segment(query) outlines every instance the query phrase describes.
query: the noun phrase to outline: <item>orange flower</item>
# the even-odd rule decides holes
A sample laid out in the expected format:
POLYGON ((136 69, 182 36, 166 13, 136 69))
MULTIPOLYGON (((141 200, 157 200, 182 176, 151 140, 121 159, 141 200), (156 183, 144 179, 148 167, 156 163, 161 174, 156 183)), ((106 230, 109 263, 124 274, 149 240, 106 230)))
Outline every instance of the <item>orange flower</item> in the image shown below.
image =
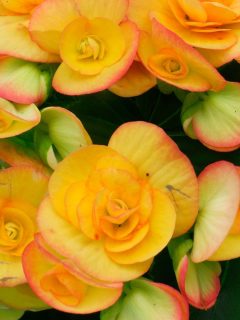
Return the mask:
POLYGON ((196 0, 151 0, 147 1, 143 0, 131 0, 128 13, 128 17, 138 25, 141 30, 150 31, 150 15, 155 17, 163 26, 175 33, 186 42, 200 51, 213 65, 218 66, 226 63, 239 55, 240 47, 240 16, 238 8, 238 0, 218 0, 214 1, 196 0))
POLYGON ((133 122, 121 126, 112 136, 108 146, 93 145, 82 148, 72 153, 59 163, 49 182, 49 195, 41 204, 38 217, 39 229, 44 239, 50 247, 67 259, 71 259, 75 266, 90 277, 103 281, 112 282, 126 281, 142 275, 150 266, 154 256, 165 247, 173 235, 178 235, 187 231, 193 225, 197 211, 197 186, 195 174, 188 160, 179 150, 171 139, 157 126, 142 122, 133 122))

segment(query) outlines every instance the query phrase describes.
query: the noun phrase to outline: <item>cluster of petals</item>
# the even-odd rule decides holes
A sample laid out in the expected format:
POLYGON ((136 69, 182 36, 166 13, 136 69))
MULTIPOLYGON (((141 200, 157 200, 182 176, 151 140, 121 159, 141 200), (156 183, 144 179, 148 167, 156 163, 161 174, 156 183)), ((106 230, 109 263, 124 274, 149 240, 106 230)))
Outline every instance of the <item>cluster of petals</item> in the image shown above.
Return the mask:
POLYGON ((198 207, 198 189, 196 176, 190 162, 163 130, 154 125, 142 122, 131 122, 123 125, 116 130, 110 139, 108 146, 90 145, 71 153, 59 163, 49 180, 48 195, 40 204, 37 217, 39 231, 34 240, 24 251, 23 266, 28 282, 33 290, 44 302, 60 310, 75 313, 88 313, 105 309, 119 299, 123 289, 123 283, 143 275, 150 267, 155 256, 164 249, 173 236, 181 235, 191 228, 196 218, 198 207))
POLYGON ((230 61, 235 58, 239 57, 240 35, 240 21, 239 4, 238 0, 218 0, 214 1, 196 0, 189 1, 185 0, 161 0, 163 1, 153 0, 148 1, 140 0, 131 0, 128 12, 128 17, 138 25, 141 29, 150 32, 151 26, 149 16, 155 17, 159 23, 176 34, 188 44, 198 50, 202 56, 203 56, 215 66, 220 66, 230 61))
MULTIPOLYGON (((155 86, 158 79, 183 89, 194 91, 220 90, 225 86, 225 81, 214 66, 219 64, 209 58, 211 54, 219 60, 218 56, 227 57, 222 64, 234 59, 238 50, 238 18, 237 7, 232 0, 225 3, 211 2, 210 7, 208 2, 195 0, 193 4, 187 1, 165 1, 121 0, 101 0, 97 1, 77 0, 50 0, 18 2, 12 1, 1 1, 0 12, 0 29, 2 36, 0 40, 0 54, 7 56, 25 60, 30 62, 55 63, 60 64, 53 77, 52 85, 58 92, 70 95, 77 95, 90 93, 108 89, 117 94, 125 97, 138 95, 155 86)), ((11 95, 12 88, 4 89, 7 95, 11 95)))
POLYGON ((48 171, 39 160, 29 155, 26 157, 26 149, 17 146, 13 143, 5 141, 1 141, 1 161, 5 168, 2 168, 0 172, 0 196, 1 200, 0 231, 0 257, 1 261, 0 268, 0 314, 3 319, 18 319, 26 309, 42 310, 47 308, 46 304, 35 295, 28 285, 22 266, 22 258, 23 252, 29 243, 33 240, 37 227, 36 219, 37 209, 41 201, 46 194, 49 175, 48 171))
POLYGON ((199 186, 199 212, 193 230, 193 240, 190 234, 186 234, 178 238, 172 240, 169 246, 169 250, 180 291, 190 304, 199 309, 207 309, 212 307, 216 302, 220 289, 220 279, 221 267, 219 261, 232 259, 240 257, 239 243, 240 239, 239 219, 240 215, 240 171, 238 167, 231 163, 226 161, 218 161, 207 166, 200 174, 198 178, 199 186))

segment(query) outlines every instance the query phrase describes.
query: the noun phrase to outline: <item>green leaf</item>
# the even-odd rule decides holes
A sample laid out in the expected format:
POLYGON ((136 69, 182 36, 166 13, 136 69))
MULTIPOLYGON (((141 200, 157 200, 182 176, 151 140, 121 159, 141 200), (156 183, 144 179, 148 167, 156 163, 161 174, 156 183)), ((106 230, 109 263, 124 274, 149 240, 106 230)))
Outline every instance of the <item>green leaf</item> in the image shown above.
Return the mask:
POLYGON ((24 313, 25 312, 20 310, 4 309, 0 309, 0 319, 5 320, 17 320, 21 318, 24 313))

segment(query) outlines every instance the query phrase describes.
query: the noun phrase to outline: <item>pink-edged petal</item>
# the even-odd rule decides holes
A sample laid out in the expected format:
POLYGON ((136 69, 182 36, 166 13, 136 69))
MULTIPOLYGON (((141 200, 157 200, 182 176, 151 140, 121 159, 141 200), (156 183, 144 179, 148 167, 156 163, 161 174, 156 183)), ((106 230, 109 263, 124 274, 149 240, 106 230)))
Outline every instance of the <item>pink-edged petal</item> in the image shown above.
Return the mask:
POLYGON ((60 255, 49 246, 47 244, 44 240, 44 239, 40 233, 36 233, 34 239, 35 243, 44 256, 46 256, 49 261, 51 261, 56 264, 61 263, 68 271, 88 284, 91 285, 98 287, 107 288, 122 288, 124 283, 120 282, 112 282, 102 281, 98 279, 91 277, 80 269, 74 263, 71 259, 66 259, 62 256, 60 255))
POLYGON ((119 80, 110 87, 109 90, 119 96, 126 97, 131 97, 140 95, 144 93, 156 85, 156 77, 153 76, 140 62, 136 61, 134 61, 129 69, 125 75, 119 80))
POLYGON ((167 29, 154 18, 152 20, 152 37, 145 33, 141 33, 138 54, 145 67, 154 75, 158 78, 168 83, 183 89, 194 91, 219 90, 224 87, 225 83, 224 79, 212 65, 205 59, 201 56, 197 50, 190 46, 174 33, 167 29))
POLYGON ((130 265, 121 265, 116 263, 109 258, 105 251, 101 241, 93 241, 92 239, 88 238, 79 230, 63 219, 54 211, 48 198, 41 203, 40 210, 39 209, 38 222, 40 231, 45 241, 55 250, 66 258, 71 258, 73 262, 78 268, 91 277, 104 281, 112 282, 127 281, 133 278, 135 278, 141 275, 147 271, 151 265, 152 259, 146 261, 142 263, 138 263, 130 265))
POLYGON ((190 304, 199 309, 203 309, 205 310, 211 308, 215 303, 217 298, 220 291, 220 280, 219 276, 221 272, 221 268, 219 263, 206 261, 201 263, 193 263, 188 255, 185 255, 181 260, 176 271, 177 278, 179 287, 182 293, 187 299, 190 304))
POLYGON ((47 52, 43 51, 36 43, 32 41, 27 26, 29 22, 29 16, 0 16, 0 31, 1 35, 0 40, 0 54, 7 55, 23 59, 30 61, 41 62, 59 62, 59 57, 55 55, 52 55, 47 52))
POLYGON ((61 33, 68 24, 80 16, 76 5, 76 1, 72 0, 49 0, 45 1, 35 9, 31 17, 29 28, 32 38, 42 49, 54 54, 59 54, 59 40, 61 33))
POLYGON ((65 94, 72 95, 87 94, 103 90, 108 88, 115 82, 121 78, 127 71, 131 64, 135 56, 137 48, 138 42, 138 31, 133 23, 129 22, 125 22, 121 24, 122 31, 125 38, 127 48, 126 51, 120 60, 116 63, 108 67, 105 67, 102 72, 94 76, 89 76, 83 75, 69 68, 66 64, 62 63, 55 73, 53 80, 53 87, 59 92, 65 94))
POLYGON ((140 176, 148 180, 153 187, 163 190, 168 194, 175 206, 177 215, 176 218, 175 236, 185 233, 193 224, 197 215, 198 205, 198 191, 197 180, 192 166, 187 158, 178 148, 174 141, 170 139, 164 131, 155 125, 148 123, 147 122, 130 122, 119 127, 112 136, 109 142, 109 146, 131 161, 138 169, 140 176))
POLYGON ((36 294, 45 302, 55 308, 62 311, 79 314, 83 314, 95 312, 106 308, 114 303, 120 297, 122 290, 121 288, 106 288, 96 287, 89 285, 69 272, 60 264, 62 278, 61 286, 65 287, 65 293, 56 292, 55 287, 47 288, 43 281, 47 274, 56 266, 48 256, 44 255, 42 251, 40 251, 36 244, 33 241, 26 249, 24 253, 23 260, 24 271, 31 287, 36 294), (71 303, 72 297, 75 301, 71 303), (63 295, 67 292, 67 296, 63 295))
POLYGON ((14 58, 8 57, 0 59, 0 96, 5 99, 24 104, 38 103, 42 103, 46 98, 49 88, 50 83, 49 79, 50 77, 41 71, 37 64, 14 58))
POLYGON ((199 175, 200 197, 200 209, 194 229, 194 241, 192 253, 192 260, 195 262, 200 262, 209 258, 217 250, 224 240, 231 228, 238 210, 240 194, 240 182, 238 172, 234 165, 225 161, 220 161, 207 166, 199 175))
POLYGON ((173 11, 172 13, 171 5, 175 7, 177 6, 178 1, 173 1, 171 2, 164 0, 159 3, 158 8, 154 9, 153 16, 166 28, 170 30, 176 34, 187 43, 194 47, 201 48, 217 50, 226 49, 236 44, 237 40, 237 36, 233 32, 226 30, 227 31, 205 32, 199 32, 193 31, 189 28, 184 25, 183 26, 179 20, 175 17, 173 11))
POLYGON ((90 19, 96 18, 98 17, 110 19, 118 24, 123 20, 124 20, 128 6, 129 2, 128 0, 97 0, 99 1, 91 0, 76 0, 77 3, 80 11, 81 15, 86 17, 90 19))
POLYGON ((205 99, 200 102, 200 107, 194 116, 192 122, 193 129, 198 139, 206 145, 216 149, 220 148, 234 149, 240 147, 240 104, 239 106, 240 98, 240 84, 228 82, 225 88, 221 91, 215 93, 213 92, 209 92, 205 99))
POLYGON ((125 293, 116 304, 101 313, 101 320, 120 320, 131 319, 146 320, 144 319, 153 320, 157 319, 176 320, 188 320, 188 306, 184 297, 176 290, 164 284, 151 282, 145 279, 141 278, 136 280, 131 281, 125 293))
POLYGON ((0 125, 0 138, 4 138, 14 136, 29 130, 35 126, 40 122, 40 112, 37 107, 33 104, 26 105, 20 104, 14 104, 4 99, 0 98, 0 116, 1 120, 0 125))
POLYGON ((161 283, 151 282, 151 284, 157 287, 158 287, 166 292, 167 292, 173 296, 179 303, 181 307, 182 311, 182 319, 180 320, 189 320, 189 306, 187 300, 181 295, 179 291, 178 291, 172 287, 168 285, 161 283))

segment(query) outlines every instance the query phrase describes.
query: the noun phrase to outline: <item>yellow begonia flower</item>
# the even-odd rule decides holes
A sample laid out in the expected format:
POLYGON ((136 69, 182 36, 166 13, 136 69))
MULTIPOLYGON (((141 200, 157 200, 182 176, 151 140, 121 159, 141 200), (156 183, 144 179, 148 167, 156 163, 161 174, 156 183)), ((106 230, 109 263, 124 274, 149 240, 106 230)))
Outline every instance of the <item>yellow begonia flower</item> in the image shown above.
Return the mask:
POLYGON ((36 242, 32 242, 26 249, 23 256, 23 263, 24 269, 28 282, 34 291, 41 299, 54 308, 65 312, 76 313, 90 313, 105 309, 106 308, 115 303, 122 293, 122 283, 117 284, 114 286, 94 281, 88 281, 88 279, 75 269, 70 268, 64 259, 58 258, 41 246, 36 242))
POLYGON ((26 282, 26 280, 22 268, 21 256, 25 248, 30 241, 32 241, 34 233, 37 229, 36 222, 36 213, 38 205, 46 193, 48 177, 33 167, 27 166, 15 166, 0 171, 0 242, 0 286, 14 286, 26 282))
POLYGON ((35 126, 40 122, 40 112, 34 103, 29 105, 12 103, 4 99, 0 98, 0 138, 5 138, 15 136, 29 130, 35 126))
POLYGON ((59 107, 48 107, 41 110, 41 120, 40 124, 36 127, 34 135, 34 139, 36 147, 40 156, 44 163, 45 163, 53 169, 55 168, 59 161, 60 161, 70 153, 76 150, 81 147, 83 147, 92 143, 91 139, 80 120, 71 112, 63 108, 59 107))
POLYGON ((152 33, 141 32, 138 51, 138 55, 146 69, 159 79, 178 87, 186 90, 193 91, 219 90, 223 88, 225 84, 225 80, 210 63, 206 60, 193 48, 187 44, 175 34, 160 24, 154 17, 152 20, 152 33))
POLYGON ((191 256, 193 261, 197 263, 206 260, 215 260, 213 261, 227 260, 240 257, 240 230, 239 226, 240 212, 240 169, 227 161, 218 161, 207 166, 199 175, 200 199, 200 203, 199 212, 194 229, 194 237, 193 248, 191 256))
POLYGON ((198 207, 198 196, 197 183, 194 171, 189 161, 180 151, 172 140, 157 126, 142 122, 132 122, 121 126, 112 136, 108 146, 93 145, 82 148, 66 157, 57 167, 49 182, 49 196, 41 203, 38 219, 40 232, 49 246, 67 259, 72 259, 73 263, 83 272, 91 277, 104 281, 112 282, 125 281, 138 277, 147 271, 150 266, 154 256, 160 252, 167 244, 173 235, 178 235, 187 231, 194 223, 198 207))
POLYGON ((32 39, 42 48, 48 52, 60 56, 62 62, 55 74, 53 80, 53 87, 58 91, 62 93, 72 95, 89 93, 99 91, 108 88, 125 74, 133 61, 135 57, 138 43, 138 31, 134 23, 126 20, 125 16, 128 5, 128 0, 101 0, 97 1, 81 0, 46 0, 35 9, 30 19, 29 29, 32 39))
POLYGON ((187 43, 197 49, 210 62, 216 66, 220 66, 239 56, 240 44, 240 30, 239 26, 240 18, 238 0, 223 1, 219 0, 214 1, 194 0, 189 1, 185 0, 151 0, 147 1, 143 0, 131 0, 129 5, 128 14, 129 19, 137 24, 139 28, 149 32, 151 28, 150 16, 154 16, 163 26, 176 34, 187 43))

